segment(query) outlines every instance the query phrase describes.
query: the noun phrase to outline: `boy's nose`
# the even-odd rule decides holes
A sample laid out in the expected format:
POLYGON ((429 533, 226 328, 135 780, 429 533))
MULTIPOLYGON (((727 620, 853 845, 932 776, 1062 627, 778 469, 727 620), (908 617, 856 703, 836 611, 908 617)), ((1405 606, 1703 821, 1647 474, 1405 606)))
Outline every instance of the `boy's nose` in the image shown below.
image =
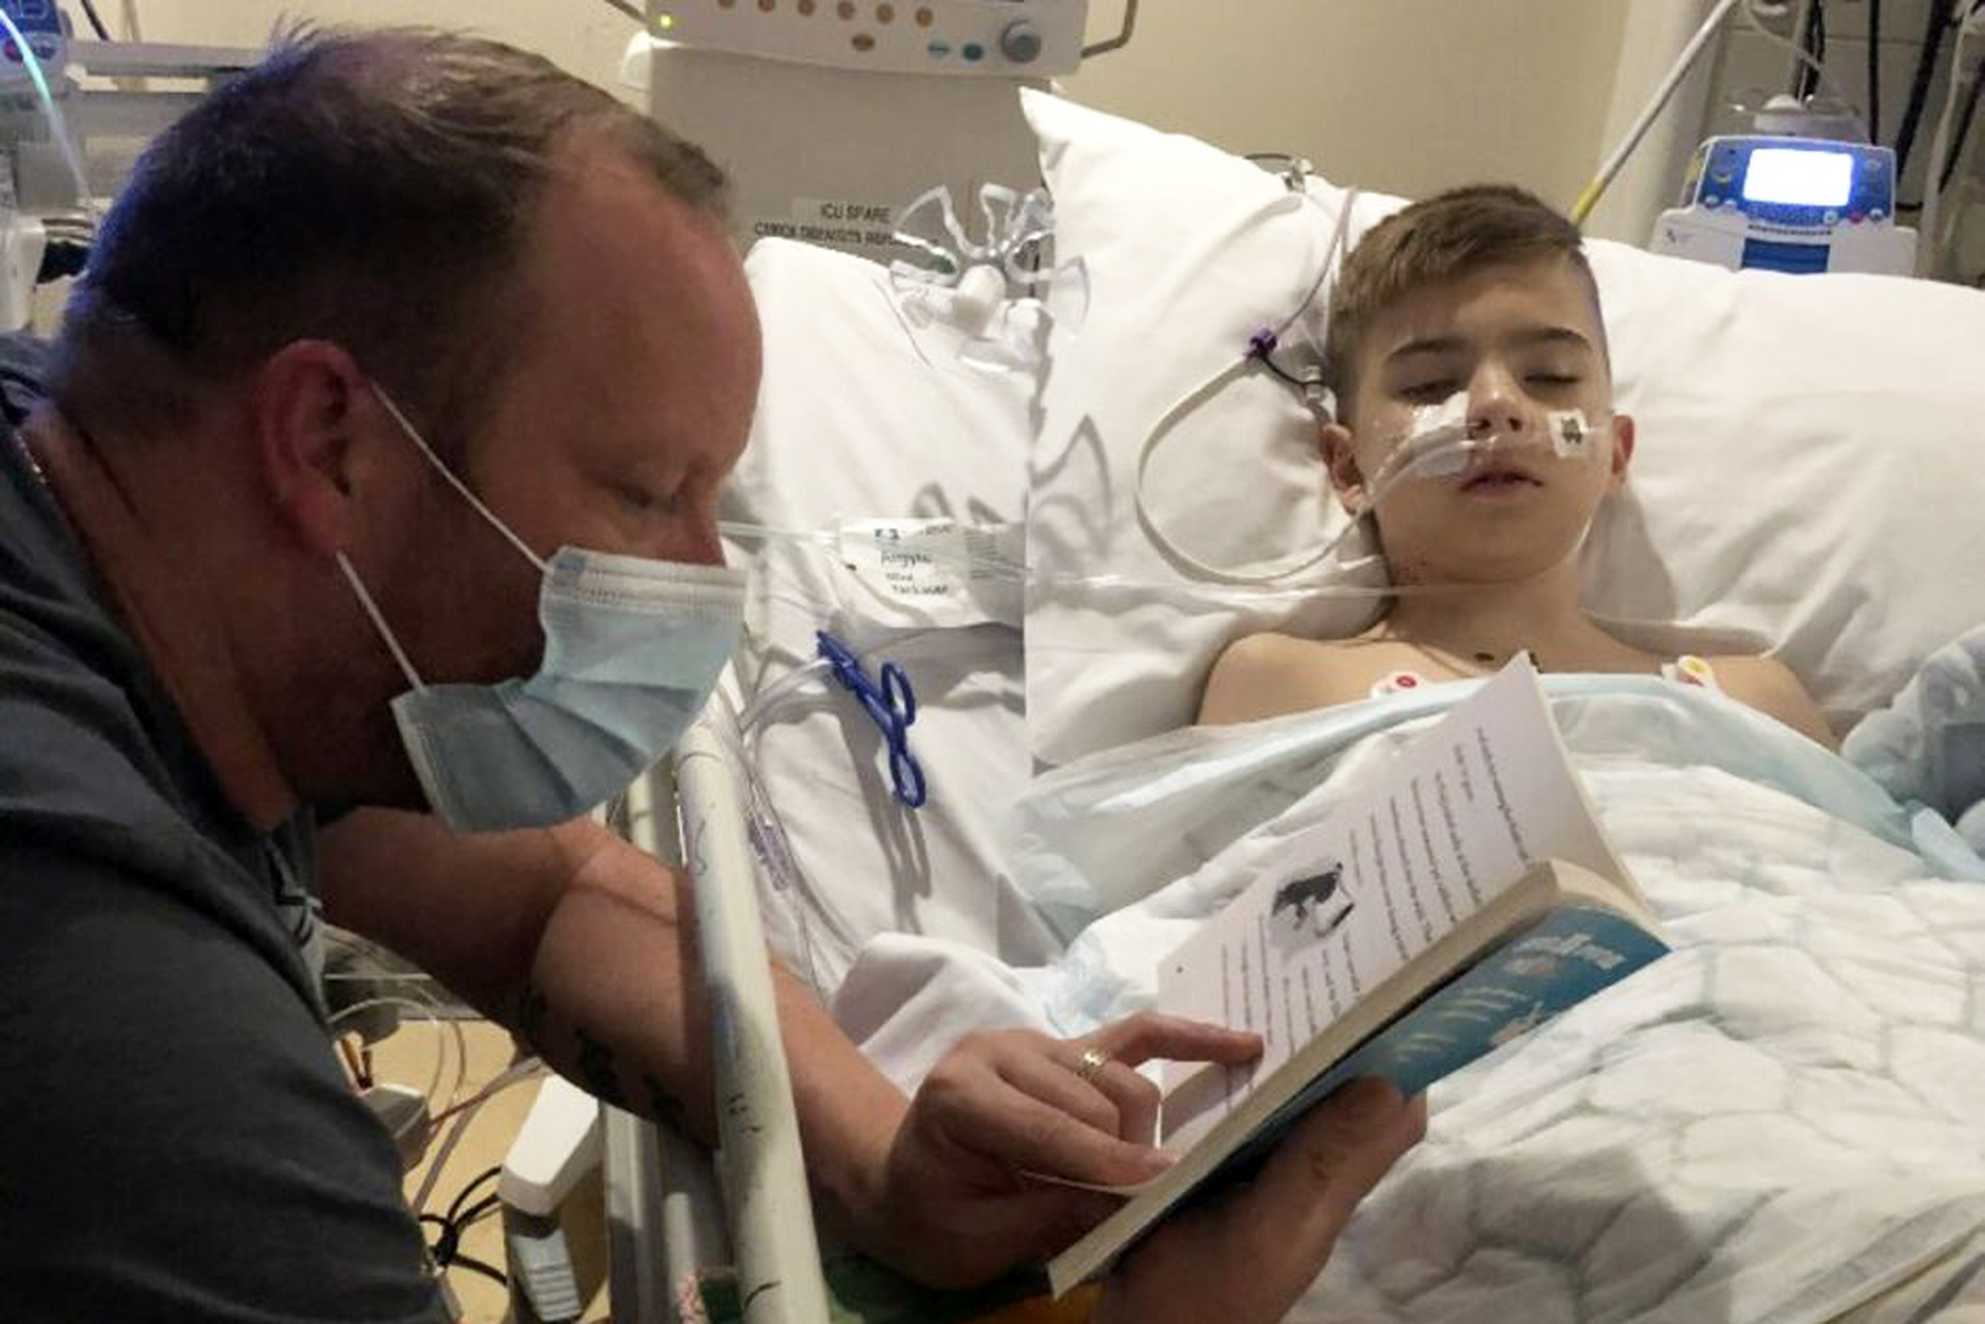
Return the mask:
POLYGON ((1485 374, 1484 379, 1478 379, 1471 387, 1467 419, 1468 432, 1471 437, 1520 434, 1525 429, 1527 412, 1518 396, 1501 374, 1485 374))

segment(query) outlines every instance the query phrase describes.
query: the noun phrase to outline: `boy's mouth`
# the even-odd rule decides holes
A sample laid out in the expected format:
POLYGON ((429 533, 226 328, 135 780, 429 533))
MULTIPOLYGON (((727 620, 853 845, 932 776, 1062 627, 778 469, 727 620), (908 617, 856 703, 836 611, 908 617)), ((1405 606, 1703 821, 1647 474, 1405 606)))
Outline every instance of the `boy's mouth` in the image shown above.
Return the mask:
POLYGON ((1496 495, 1543 487, 1542 481, 1522 470, 1511 466, 1497 465, 1467 477, 1461 484, 1461 491, 1468 494, 1496 495))

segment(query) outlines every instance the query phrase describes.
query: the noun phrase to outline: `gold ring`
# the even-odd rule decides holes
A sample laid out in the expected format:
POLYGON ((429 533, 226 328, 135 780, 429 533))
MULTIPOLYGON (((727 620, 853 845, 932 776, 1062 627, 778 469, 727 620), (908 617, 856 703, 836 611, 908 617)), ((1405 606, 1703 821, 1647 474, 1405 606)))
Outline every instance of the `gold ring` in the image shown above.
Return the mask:
POLYGON ((1112 1059, 1106 1054, 1092 1046, 1085 1049, 1081 1055, 1075 1074, 1085 1083, 1093 1083, 1096 1078, 1110 1063, 1112 1059))

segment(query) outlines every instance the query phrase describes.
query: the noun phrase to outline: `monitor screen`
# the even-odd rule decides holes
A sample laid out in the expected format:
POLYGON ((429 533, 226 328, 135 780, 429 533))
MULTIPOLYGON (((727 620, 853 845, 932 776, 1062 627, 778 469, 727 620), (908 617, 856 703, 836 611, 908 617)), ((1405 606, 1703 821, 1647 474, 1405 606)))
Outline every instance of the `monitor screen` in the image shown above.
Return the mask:
POLYGON ((1852 189, 1853 157, 1850 153, 1819 150, 1784 148, 1759 148, 1751 152, 1741 191, 1747 201, 1837 208, 1847 203, 1852 189))

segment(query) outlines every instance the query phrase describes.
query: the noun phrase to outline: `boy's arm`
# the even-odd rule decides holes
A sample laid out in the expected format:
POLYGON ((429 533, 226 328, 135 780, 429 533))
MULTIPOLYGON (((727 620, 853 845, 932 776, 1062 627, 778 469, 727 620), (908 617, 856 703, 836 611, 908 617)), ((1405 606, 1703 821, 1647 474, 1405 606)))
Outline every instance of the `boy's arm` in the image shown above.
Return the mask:
POLYGON ((1334 674, 1328 647, 1280 634, 1264 633, 1244 637, 1225 648, 1208 678, 1196 721, 1201 725, 1219 725, 1251 721, 1319 707, 1342 701, 1331 681, 1334 674))
POLYGON ((1718 657, 1712 665, 1718 681, 1727 695, 1775 718, 1831 750, 1837 750, 1838 742, 1820 709, 1795 674, 1775 657, 1718 657))

